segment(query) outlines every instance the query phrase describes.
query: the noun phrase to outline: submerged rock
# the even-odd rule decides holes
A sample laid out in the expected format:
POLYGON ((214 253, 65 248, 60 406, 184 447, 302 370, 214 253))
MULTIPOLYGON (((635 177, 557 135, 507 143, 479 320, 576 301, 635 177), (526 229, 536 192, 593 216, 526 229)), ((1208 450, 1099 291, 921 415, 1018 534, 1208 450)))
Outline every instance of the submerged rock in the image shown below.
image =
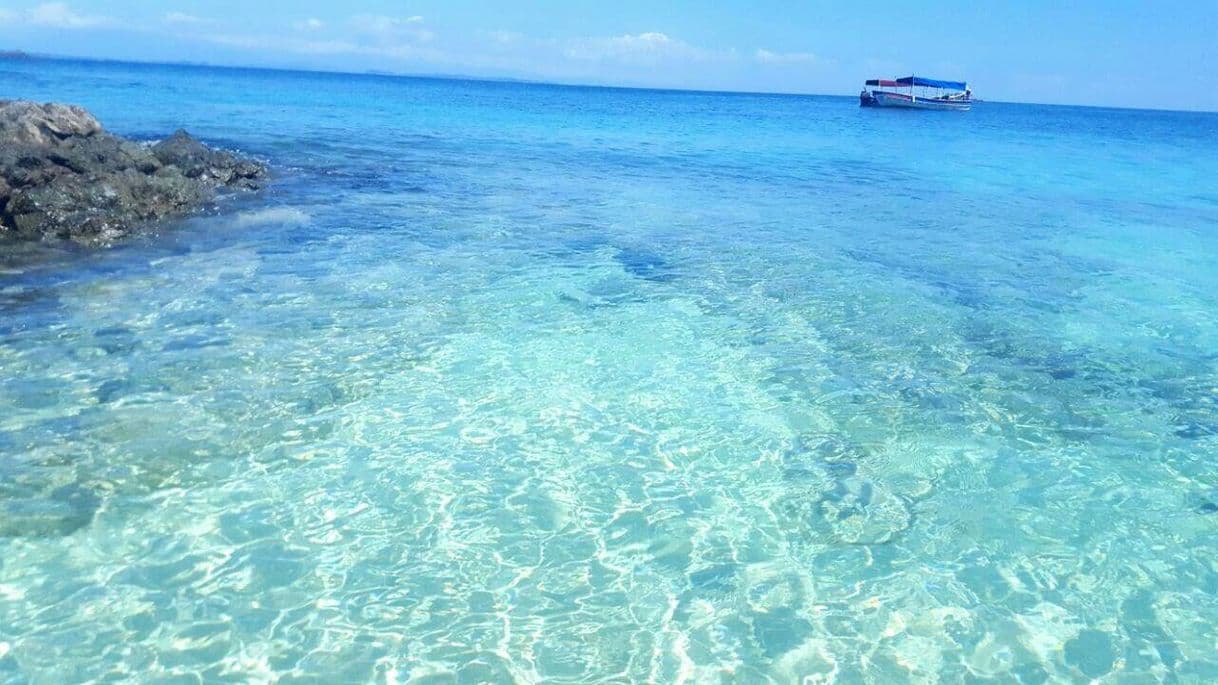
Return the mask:
POLYGON ((182 130, 154 145, 144 145, 107 133, 93 116, 80 107, 19 101, 0 101, 0 233, 22 238, 58 237, 85 243, 104 243, 123 236, 148 222, 193 211, 213 200, 219 190, 254 190, 262 187, 268 174, 265 165, 225 151, 210 149, 182 130))
POLYGON ((91 523, 101 505, 101 498, 92 490, 74 484, 60 487, 45 495, 26 498, 7 499, 0 492, 0 538, 29 537, 61 537, 70 535, 91 523))

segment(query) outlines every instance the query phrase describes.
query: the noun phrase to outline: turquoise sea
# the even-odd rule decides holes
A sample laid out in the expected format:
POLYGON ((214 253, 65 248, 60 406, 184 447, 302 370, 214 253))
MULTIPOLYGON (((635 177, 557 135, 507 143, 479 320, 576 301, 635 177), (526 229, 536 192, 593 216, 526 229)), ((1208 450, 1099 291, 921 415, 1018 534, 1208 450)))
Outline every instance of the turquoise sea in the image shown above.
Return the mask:
POLYGON ((853 98, 701 93, 68 61, 0 62, 0 97, 82 103, 116 133, 152 140, 183 126, 207 141, 268 159, 278 173, 273 187, 103 252, 42 246, 0 261, 0 683, 259 682, 1205 683, 1218 681, 1218 115, 983 103, 967 114, 860 110, 853 98))

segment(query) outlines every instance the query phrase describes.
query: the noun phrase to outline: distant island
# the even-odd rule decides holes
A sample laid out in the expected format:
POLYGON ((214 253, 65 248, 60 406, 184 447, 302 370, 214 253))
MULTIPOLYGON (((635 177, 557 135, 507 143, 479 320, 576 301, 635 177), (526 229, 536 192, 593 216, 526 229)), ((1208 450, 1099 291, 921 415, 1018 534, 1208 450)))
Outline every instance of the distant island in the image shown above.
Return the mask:
POLYGON ((34 59, 34 56, 28 53, 18 50, 0 50, 0 60, 29 60, 34 59))

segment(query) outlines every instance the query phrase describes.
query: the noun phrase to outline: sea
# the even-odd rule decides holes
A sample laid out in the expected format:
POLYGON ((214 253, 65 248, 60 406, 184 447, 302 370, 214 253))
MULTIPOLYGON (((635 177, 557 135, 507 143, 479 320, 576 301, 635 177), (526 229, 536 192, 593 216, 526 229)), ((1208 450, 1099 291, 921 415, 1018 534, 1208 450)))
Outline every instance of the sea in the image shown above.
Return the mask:
POLYGON ((267 160, 275 174, 267 192, 223 198, 204 213, 163 224, 109 249, 7 244, 0 265, 0 683, 537 683, 1205 683, 1218 681, 1218 114, 978 102, 969 114, 859 109, 856 98, 619 89, 468 80, 58 60, 0 61, 0 97, 82 104, 114 132, 150 142, 183 127, 209 143, 267 160))

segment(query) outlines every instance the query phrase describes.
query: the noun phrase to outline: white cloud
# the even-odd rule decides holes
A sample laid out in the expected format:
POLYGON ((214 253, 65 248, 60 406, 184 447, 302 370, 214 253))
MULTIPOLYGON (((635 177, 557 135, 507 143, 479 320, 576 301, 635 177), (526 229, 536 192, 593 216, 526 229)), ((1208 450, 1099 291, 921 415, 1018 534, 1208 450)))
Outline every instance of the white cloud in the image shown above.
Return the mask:
POLYGON ((422 16, 412 16, 404 18, 380 15, 361 14, 353 16, 348 22, 351 28, 361 33, 373 36, 383 41, 400 40, 406 39, 421 42, 428 42, 435 38, 435 33, 420 27, 424 20, 422 16))
POLYGON ((421 45, 405 42, 388 42, 376 44, 339 39, 317 40, 275 35, 241 34, 210 34, 202 39, 218 44, 257 51, 276 51, 302 55, 324 56, 357 55, 400 60, 411 60, 429 62, 444 62, 447 57, 443 52, 421 45))
POLYGON ((423 16, 413 16, 404 18, 380 15, 361 14, 351 17, 350 22, 351 26, 357 29, 374 33, 390 33, 404 28, 410 25, 423 23, 423 16))
POLYGON ((73 11, 65 2, 52 2, 35 6, 18 17, 17 21, 32 25, 56 28, 68 28, 73 29, 103 26, 112 23, 110 19, 100 16, 81 15, 73 11))
POLYGON ((757 61, 764 64, 777 65, 786 65, 809 64, 816 63, 822 61, 817 55, 809 52, 774 52, 764 49, 757 49, 754 56, 757 61))
POLYGON ((166 23, 183 24, 196 24, 207 23, 207 20, 193 15, 175 11, 166 13, 163 18, 166 23))
POLYGON ((324 28, 325 24, 323 21, 315 18, 309 18, 305 20, 296 22, 292 25, 298 30, 307 31, 315 31, 324 28))
POLYGON ((374 65, 386 59, 434 63, 451 61, 448 54, 430 46, 436 35, 425 27, 423 16, 408 16, 404 17, 368 14, 357 14, 342 22, 331 24, 316 18, 307 18, 290 24, 299 32, 291 35, 277 34, 215 33, 199 37, 214 43, 262 52, 280 52, 301 55, 324 56, 362 56, 376 58, 374 65))
POLYGON ((704 61, 732 58, 735 53, 702 49, 671 37, 661 32, 646 32, 606 38, 588 38, 572 41, 564 53, 569 58, 582 61, 609 61, 637 65, 649 65, 664 61, 704 61))

